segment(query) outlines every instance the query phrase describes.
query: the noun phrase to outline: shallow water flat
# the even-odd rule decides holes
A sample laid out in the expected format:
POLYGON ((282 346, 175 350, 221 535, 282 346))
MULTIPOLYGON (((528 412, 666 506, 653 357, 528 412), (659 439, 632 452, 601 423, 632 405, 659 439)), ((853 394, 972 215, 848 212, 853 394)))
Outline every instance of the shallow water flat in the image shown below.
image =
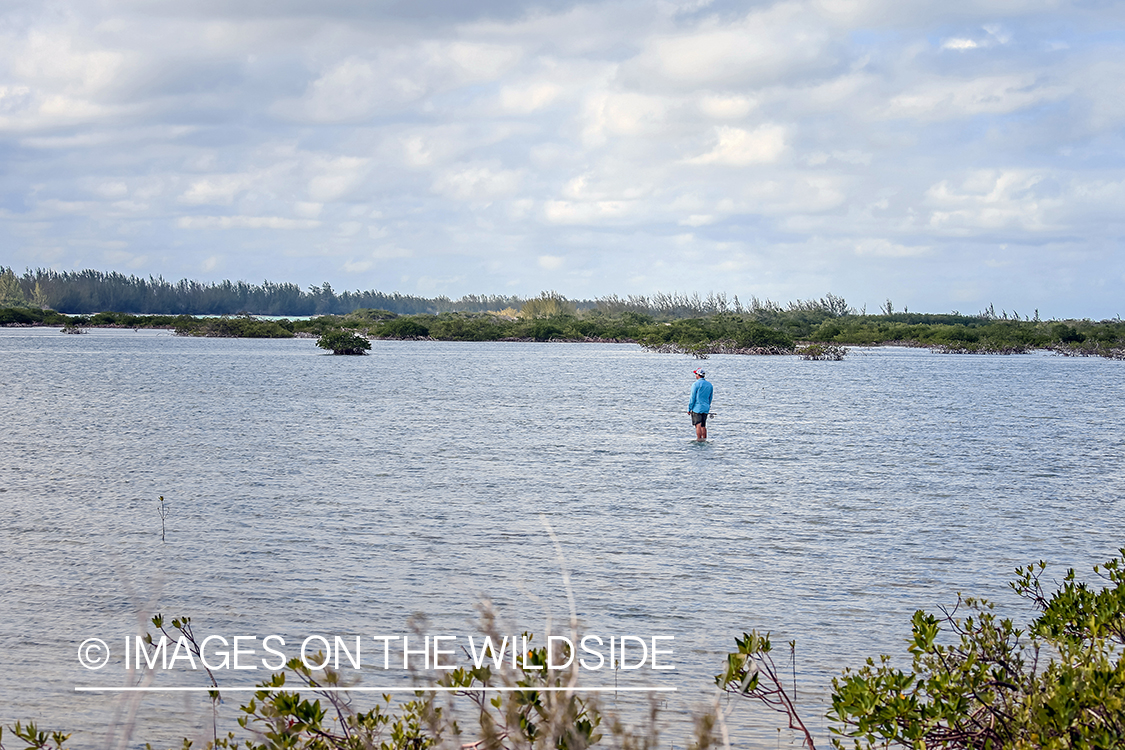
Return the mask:
MULTIPOLYGON (((993 597, 1019 621, 1032 614, 1005 588, 1015 566, 1041 559, 1087 571, 1125 546, 1125 380, 1120 362, 1035 355, 1001 357, 951 356, 906 349, 855 350, 842 362, 807 362, 791 357, 712 356, 706 366, 715 391, 709 442, 696 444, 686 412, 694 359, 647 353, 633 345, 374 342, 370 357, 325 356, 310 340, 265 341, 179 338, 159 332, 103 331, 64 337, 54 329, 0 329, 0 505, 0 635, 6 667, 0 679, 0 722, 30 719, 74 733, 80 746, 99 745, 115 704, 113 696, 73 693, 73 686, 122 678, 81 669, 74 652, 88 635, 116 642, 137 628, 137 613, 190 614, 201 632, 286 635, 404 633, 420 613, 427 632, 474 633, 477 603, 491 599, 511 633, 563 628, 569 611, 560 568, 566 565, 582 626, 594 634, 674 635, 674 673, 615 675, 618 680, 677 687, 662 705, 672 744, 686 744, 686 717, 711 698, 714 676, 737 635, 752 628, 773 631, 777 644, 797 639, 797 693, 823 740, 823 705, 832 675, 879 652, 903 653, 911 612, 955 603, 957 592, 993 597), (163 543, 158 495, 168 502, 163 543), (558 537, 562 558, 546 532, 547 523, 558 537)), ((200 699, 156 694, 142 701, 135 742, 167 745, 210 728, 200 699)), ((776 746, 776 717, 748 706, 731 719, 742 746, 776 746)), ((366 684, 409 683, 405 673, 362 676, 366 684)))

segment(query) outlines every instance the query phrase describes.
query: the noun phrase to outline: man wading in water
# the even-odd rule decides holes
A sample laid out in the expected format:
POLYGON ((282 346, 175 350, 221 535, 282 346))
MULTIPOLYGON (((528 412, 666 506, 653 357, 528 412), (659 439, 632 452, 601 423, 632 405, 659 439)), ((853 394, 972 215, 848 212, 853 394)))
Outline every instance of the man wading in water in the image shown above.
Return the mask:
POLYGON ((707 440, 707 433, 706 422, 709 414, 713 391, 713 386, 705 379, 706 375, 704 370, 700 369, 693 372, 697 379, 693 385, 689 405, 689 414, 695 427, 697 440, 701 442, 707 440))

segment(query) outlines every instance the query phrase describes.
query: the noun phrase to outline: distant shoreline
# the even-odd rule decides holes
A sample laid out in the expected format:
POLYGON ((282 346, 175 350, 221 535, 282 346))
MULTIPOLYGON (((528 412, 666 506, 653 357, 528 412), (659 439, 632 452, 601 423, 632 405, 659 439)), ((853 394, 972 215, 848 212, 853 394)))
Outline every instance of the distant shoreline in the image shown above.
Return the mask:
POLYGON ((632 343, 654 352, 688 354, 702 359, 714 354, 770 355, 798 355, 806 359, 839 360, 846 355, 848 347, 899 346, 928 349, 936 353, 1009 355, 1044 350, 1067 356, 1093 356, 1125 361, 1125 321, 1050 321, 978 315, 903 313, 863 315, 820 308, 764 309, 754 312, 725 312, 702 316, 663 319, 631 311, 609 314, 595 310, 552 309, 539 314, 522 310, 519 314, 449 312, 437 314, 400 315, 384 310, 360 309, 347 314, 295 319, 253 316, 138 315, 114 312, 72 316, 38 308, 0 308, 0 327, 59 327, 65 333, 80 333, 88 329, 168 329, 181 336, 237 338, 318 338, 331 331, 346 330, 373 340, 632 343))

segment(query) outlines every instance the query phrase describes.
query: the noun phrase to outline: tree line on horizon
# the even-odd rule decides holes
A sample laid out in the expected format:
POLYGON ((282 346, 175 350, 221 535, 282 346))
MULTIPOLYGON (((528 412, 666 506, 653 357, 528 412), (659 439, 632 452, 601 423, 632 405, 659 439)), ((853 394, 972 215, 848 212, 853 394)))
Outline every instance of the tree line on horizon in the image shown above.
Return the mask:
MULTIPOLYGON (((336 292, 328 282, 302 289, 298 284, 264 281, 260 286, 243 281, 202 282, 186 279, 171 283, 160 276, 141 277, 97 270, 61 271, 40 268, 17 275, 12 268, 0 266, 0 308, 36 308, 75 316, 112 312, 140 315, 246 315, 296 317, 344 315, 363 309, 385 310, 400 315, 436 315, 453 312, 525 312, 529 306, 535 308, 532 317, 545 317, 542 312, 579 313, 592 310, 611 317, 633 312, 664 321, 727 314, 748 315, 769 326, 771 318, 812 316, 817 319, 867 315, 866 306, 861 310, 849 306, 843 298, 830 293, 821 299, 799 300, 785 305, 751 296, 747 304, 724 293, 692 294, 659 292, 652 295, 609 295, 594 299, 571 300, 555 292, 543 292, 537 297, 469 294, 455 300, 446 296, 428 297, 376 290, 336 292)), ((992 305, 979 313, 965 316, 955 312, 943 317, 953 320, 1020 320, 1018 313, 996 312, 992 305)), ((888 299, 878 313, 885 317, 904 317, 903 322, 922 322, 933 315, 897 311, 888 299)))
POLYGON ((10 268, 0 266, 0 307, 28 306, 72 315, 105 312, 158 315, 232 315, 243 314, 298 317, 332 314, 346 314, 361 308, 387 309, 400 314, 437 313, 458 310, 480 312, 523 304, 519 298, 499 295, 468 295, 455 301, 445 297, 428 298, 398 293, 386 293, 373 290, 336 292, 328 282, 303 289, 296 284, 265 281, 261 285, 228 281, 208 283, 185 279, 173 283, 159 276, 146 278, 96 270, 58 271, 47 269, 28 270, 20 277, 10 268))
POLYGON ((373 290, 336 292, 328 282, 303 289, 298 284, 264 281, 260 286, 243 281, 202 282, 185 279, 173 283, 159 276, 142 277, 92 270, 73 271, 27 270, 21 277, 8 267, 0 266, 0 307, 30 307, 74 315, 114 312, 142 315, 253 315, 296 317, 327 315, 346 315, 360 309, 380 309, 403 315, 435 315, 451 312, 522 311, 526 305, 558 305, 572 311, 597 310, 610 316, 630 312, 651 315, 663 320, 727 313, 762 315, 787 311, 822 310, 836 316, 854 312, 843 299, 830 294, 822 300, 801 301, 784 306, 754 297, 745 306, 736 295, 730 299, 725 293, 698 294, 662 293, 570 300, 554 292, 545 292, 537 297, 469 294, 456 299, 445 296, 429 297, 373 290))

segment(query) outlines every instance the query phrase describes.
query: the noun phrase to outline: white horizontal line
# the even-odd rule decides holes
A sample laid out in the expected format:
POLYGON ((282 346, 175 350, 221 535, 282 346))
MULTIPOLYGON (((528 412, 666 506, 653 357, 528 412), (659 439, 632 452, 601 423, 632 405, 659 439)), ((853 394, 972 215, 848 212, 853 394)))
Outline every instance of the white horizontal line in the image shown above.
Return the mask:
POLYGON ((75 692, 245 692, 298 692, 302 691, 327 692, 368 692, 391 693, 440 692, 520 692, 524 691, 559 692, 676 692, 678 688, 670 687, 490 687, 486 686, 460 687, 447 687, 443 686, 402 688, 378 687, 337 687, 305 686, 260 687, 254 686, 222 687, 117 687, 75 686, 75 692))

